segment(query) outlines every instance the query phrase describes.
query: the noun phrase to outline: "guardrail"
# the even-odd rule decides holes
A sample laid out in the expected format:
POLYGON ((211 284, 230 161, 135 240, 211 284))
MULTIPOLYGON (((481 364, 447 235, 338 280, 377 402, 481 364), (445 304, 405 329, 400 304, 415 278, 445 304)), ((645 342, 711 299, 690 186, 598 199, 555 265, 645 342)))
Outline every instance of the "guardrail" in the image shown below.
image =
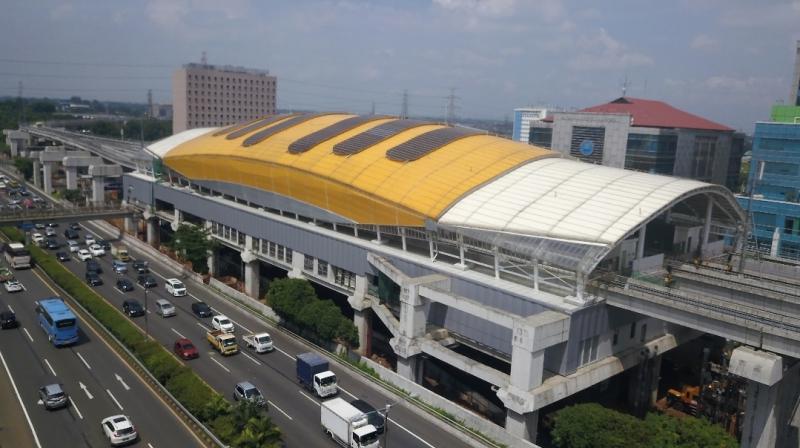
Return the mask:
POLYGON ((74 218, 77 220, 110 218, 114 217, 131 216, 137 213, 134 208, 104 205, 98 206, 72 207, 56 207, 16 210, 4 211, 0 216, 0 224, 22 223, 30 221, 55 220, 62 220, 74 218))

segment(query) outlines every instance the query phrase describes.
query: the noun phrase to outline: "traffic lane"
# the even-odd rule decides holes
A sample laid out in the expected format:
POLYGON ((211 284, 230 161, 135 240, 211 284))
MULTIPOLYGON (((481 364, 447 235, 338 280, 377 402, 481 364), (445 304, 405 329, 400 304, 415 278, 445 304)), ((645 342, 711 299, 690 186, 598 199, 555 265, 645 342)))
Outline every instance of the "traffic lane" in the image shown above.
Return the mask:
MULTIPOLYGON (((9 376, 5 369, 0 369, 0 396, 7 397, 0 401, 0 437, 8 446, 17 447, 31 447, 36 446, 36 441, 25 417, 21 407, 25 405, 16 398, 16 393, 9 376)), ((16 377, 14 381, 16 385, 16 377)))
MULTIPOLYGON (((414 408, 409 409, 407 405, 396 397, 365 384, 363 379, 347 370, 334 368, 346 399, 351 400, 358 398, 366 401, 378 409, 384 408, 386 404, 393 404, 390 414, 389 424, 398 429, 390 435, 390 444, 396 438, 402 438, 403 446, 416 447, 427 447, 463 444, 460 440, 430 422, 430 417, 423 415, 414 408)), ((296 354, 309 351, 308 347, 296 340, 248 313, 244 310, 216 296, 205 288, 188 281, 187 288, 192 299, 206 301, 218 314, 224 314, 234 320, 238 329, 242 329, 246 332, 268 331, 275 341, 276 351, 288 359, 278 361, 278 369, 285 378, 290 378, 293 386, 298 387, 294 376, 296 354)), ((149 260, 151 267, 151 273, 157 277, 160 286, 154 289, 159 296, 159 290, 163 290, 163 282, 170 271, 159 259, 149 260)), ((149 259, 134 248, 128 247, 130 253, 135 257, 149 259)), ((112 236, 91 224, 95 233, 112 236)), ((176 301, 166 298, 177 306, 176 301)))
MULTIPOLYGON (((78 407, 88 423, 87 435, 99 434, 98 425, 102 418, 121 413, 131 416, 139 431, 142 444, 181 446, 195 446, 199 444, 195 437, 160 399, 151 390, 148 394, 144 389, 149 389, 105 343, 85 325, 79 325, 83 336, 77 345, 58 349, 49 343, 41 329, 31 333, 36 344, 40 344, 39 351, 47 354, 52 368, 61 376, 74 379, 67 392, 78 401, 85 395, 88 405, 78 407), (176 431, 164 432, 159 430, 169 421, 182 429, 176 431), (80 387, 81 382, 86 388, 80 387)), ((44 279, 37 278, 35 271, 26 270, 20 277, 27 275, 25 283, 34 298, 52 296, 56 294, 44 284, 44 279)), ((27 313, 26 320, 35 324, 34 299, 30 299, 28 307, 21 307, 27 313)))

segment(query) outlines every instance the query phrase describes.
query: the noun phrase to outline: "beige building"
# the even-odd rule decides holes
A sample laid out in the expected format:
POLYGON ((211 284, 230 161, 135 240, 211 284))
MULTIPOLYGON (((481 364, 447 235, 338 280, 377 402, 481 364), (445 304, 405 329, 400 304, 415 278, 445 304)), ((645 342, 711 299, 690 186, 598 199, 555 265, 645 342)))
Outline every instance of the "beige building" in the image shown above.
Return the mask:
POLYGON ((173 94, 173 134, 192 128, 223 126, 276 113, 276 77, 270 75, 265 71, 228 66, 219 66, 192 63, 185 65, 174 73, 172 86, 173 94))

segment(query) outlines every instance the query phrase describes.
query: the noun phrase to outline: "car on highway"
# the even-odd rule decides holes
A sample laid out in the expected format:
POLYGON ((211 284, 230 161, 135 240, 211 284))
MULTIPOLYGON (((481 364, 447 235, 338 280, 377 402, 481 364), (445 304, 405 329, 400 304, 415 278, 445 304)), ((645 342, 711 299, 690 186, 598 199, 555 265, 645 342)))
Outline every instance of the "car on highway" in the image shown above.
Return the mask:
POLYGON ((77 231, 70 229, 65 229, 64 234, 65 238, 71 240, 77 240, 81 237, 77 231))
POLYGON ((105 435, 112 446, 117 446, 133 442, 138 438, 138 434, 130 418, 124 415, 116 415, 105 418, 101 422, 101 426, 105 435))
POLYGON ((56 232, 54 228, 50 227, 46 227, 45 231, 45 235, 49 237, 56 236, 56 232))
POLYGON ((122 278, 116 281, 116 288, 121 291, 123 292, 127 292, 132 291, 135 289, 134 285, 129 279, 125 278, 122 278))
POLYGON ((98 275, 103 273, 103 271, 102 267, 98 261, 93 259, 86 261, 86 270, 96 272, 98 275))
POLYGON ((371 405, 365 401, 360 399, 357 399, 350 402, 351 405, 366 415, 368 420, 368 423, 374 426, 378 434, 383 434, 385 427, 385 417, 371 405))
POLYGON ((191 308, 193 313, 197 316, 201 318, 209 317, 213 316, 213 310, 209 306, 209 305, 204 302, 200 301, 201 302, 196 302, 192 303, 191 308))
POLYGON ((62 251, 60 251, 56 253, 56 257, 59 261, 63 262, 71 260, 69 253, 62 251))
POLYGON ((61 384, 55 383, 53 384, 49 384, 44 386, 39 389, 39 397, 46 410, 60 409, 59 408, 67 407, 69 403, 69 398, 67 394, 63 389, 61 384))
POLYGON ((155 304, 156 310, 156 314, 157 314, 165 318, 175 316, 176 314, 176 309, 173 304, 168 301, 164 299, 158 299, 155 304))
POLYGON ((199 352, 190 340, 186 338, 179 338, 174 344, 174 352, 180 357, 185 360, 194 359, 199 357, 199 352))
POLYGON ((36 232, 31 235, 31 239, 33 243, 40 244, 43 240, 44 242, 44 236, 40 233, 36 232))
POLYGON ((90 245, 89 246, 88 250, 89 250, 93 257, 97 257, 104 256, 106 252, 104 248, 100 245, 95 243, 90 245))
POLYGON ((249 401, 263 408, 266 404, 266 400, 257 387, 248 381, 244 381, 236 384, 233 391, 233 397, 234 401, 245 400, 249 401))
POLYGON ((18 327, 18 322, 16 319, 15 313, 9 310, 0 312, 0 328, 5 329, 9 329, 18 327))
POLYGON ((123 312, 130 317, 136 317, 145 315, 145 311, 142 305, 138 301, 133 299, 123 301, 122 307, 123 312))
POLYGON ((187 294, 187 290, 185 286, 179 279, 175 278, 170 278, 165 280, 165 288, 168 293, 176 297, 180 296, 184 296, 187 294))
POLYGON ((57 239, 53 238, 47 238, 46 240, 45 247, 49 250, 55 250, 60 248, 60 244, 59 244, 57 239))
POLYGON ((10 280, 14 278, 14 276, 10 269, 6 267, 0 267, 0 282, 4 282, 10 280))
POLYGON ((233 323, 230 319, 223 315, 217 315, 212 318, 212 326, 215 330, 219 330, 223 331, 227 333, 235 333, 235 328, 233 323))
POLYGON ((34 226, 35 229, 42 230, 46 228, 46 226, 42 223, 35 223, 34 226))
POLYGON ((96 244, 100 245, 103 249, 104 251, 109 252, 111 251, 111 243, 107 241, 102 239, 97 239, 96 244))
POLYGON ((127 263, 117 260, 113 260, 112 263, 112 270, 117 274, 126 274, 128 271, 127 263))
POLYGON ((99 286, 103 284, 103 281, 101 277, 94 271, 89 271, 87 270, 85 274, 85 279, 87 284, 94 287, 95 286, 99 286))
POLYGON ((155 279, 152 275, 142 274, 137 277, 137 283, 146 289, 154 288, 158 285, 155 279))
POLYGON ((90 252, 86 249, 79 249, 77 252, 77 257, 82 261, 92 260, 92 256, 90 252))
POLYGON ((79 251, 80 249, 80 244, 78 241, 74 240, 68 240, 66 244, 70 252, 74 253, 79 251))
POLYGON ((47 227, 51 228, 55 228, 59 227, 59 224, 55 222, 52 222, 47 224, 47 227))
POLYGON ((15 279, 12 279, 5 282, 4 286, 7 292, 11 293, 20 292, 24 290, 25 288, 20 281, 19 281, 15 279))
POLYGON ((93 235, 87 233, 85 236, 84 240, 86 245, 89 245, 97 243, 93 235))
POLYGON ((72 230, 77 231, 81 230, 81 228, 79 224, 74 222, 73 223, 69 223, 68 227, 72 230))
POLYGON ((133 263, 133 268, 137 273, 138 274, 146 274, 150 272, 149 269, 148 262, 144 260, 135 260, 133 263))

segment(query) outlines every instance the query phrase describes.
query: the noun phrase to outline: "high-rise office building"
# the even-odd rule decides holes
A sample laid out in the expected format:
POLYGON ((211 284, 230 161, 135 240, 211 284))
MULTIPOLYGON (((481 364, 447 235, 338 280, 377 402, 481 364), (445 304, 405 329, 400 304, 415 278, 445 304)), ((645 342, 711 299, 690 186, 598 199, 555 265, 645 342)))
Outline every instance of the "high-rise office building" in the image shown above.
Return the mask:
POLYGON ((798 106, 800 106, 800 41, 796 41, 796 50, 794 72, 793 81, 788 104, 798 106))
POLYGON ((177 70, 173 76, 173 134, 184 130, 201 127, 218 127, 257 118, 261 116, 274 114, 276 110, 276 89, 277 79, 266 71, 237 67, 190 63, 177 70))
POLYGON ((529 143, 529 131, 531 126, 531 122, 541 120, 547 117, 548 110, 545 108, 516 108, 514 111, 514 116, 512 138, 515 141, 519 141, 525 143, 529 143))

